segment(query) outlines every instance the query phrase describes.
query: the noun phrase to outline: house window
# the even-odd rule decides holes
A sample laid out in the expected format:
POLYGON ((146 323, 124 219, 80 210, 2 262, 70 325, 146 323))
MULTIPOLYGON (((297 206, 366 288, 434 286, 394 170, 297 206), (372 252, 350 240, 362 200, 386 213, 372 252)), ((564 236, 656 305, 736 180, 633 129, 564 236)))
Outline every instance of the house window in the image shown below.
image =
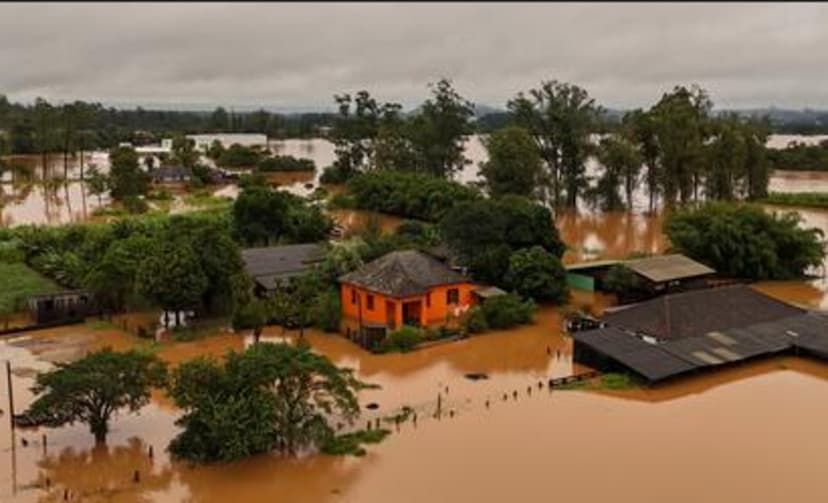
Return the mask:
POLYGON ((431 296, 430 292, 426 294, 425 303, 426 307, 430 307, 431 305, 431 296))
POLYGON ((355 305, 357 304, 357 293, 356 289, 351 289, 351 303, 355 305))
POLYGON ((369 310, 374 310, 374 296, 370 294, 368 294, 366 299, 366 303, 368 311, 369 310))
POLYGON ((459 303, 459 291, 457 288, 447 289, 446 300, 447 304, 451 305, 459 303))

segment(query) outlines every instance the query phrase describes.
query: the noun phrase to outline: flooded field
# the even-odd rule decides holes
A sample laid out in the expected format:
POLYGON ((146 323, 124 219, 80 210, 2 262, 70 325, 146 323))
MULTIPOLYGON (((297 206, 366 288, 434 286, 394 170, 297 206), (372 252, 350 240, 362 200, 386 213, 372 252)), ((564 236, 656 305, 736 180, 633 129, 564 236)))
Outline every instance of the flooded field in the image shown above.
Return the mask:
MULTIPOLYGON (((63 155, 50 155, 47 159, 46 179, 52 180, 47 189, 38 182, 45 177, 40 155, 9 157, 9 162, 26 166, 30 176, 14 178, 11 172, 4 173, 0 179, 0 226, 11 226, 31 223, 42 224, 57 224, 82 221, 90 218, 94 209, 108 203, 106 195, 101 202, 84 190, 79 180, 81 161, 80 156, 71 156, 67 159, 65 171, 63 155), (57 183, 65 178, 69 184, 57 183)), ((335 160, 334 145, 327 140, 316 138, 270 141, 270 149, 277 154, 312 159, 318 168, 313 172, 274 173, 268 176, 269 180, 284 190, 300 196, 308 196, 318 187, 322 170, 335 160)), ((771 179, 769 191, 795 192, 828 190, 828 174, 819 172, 776 172, 771 179)), ((457 180, 467 183, 479 180, 479 164, 488 158, 481 136, 475 135, 467 140, 465 153, 470 161, 456 176, 457 180)), ((777 148, 783 147, 792 141, 815 143, 828 136, 773 135, 767 145, 777 148)), ((106 152, 90 152, 83 156, 84 169, 94 166, 104 173, 110 169, 106 152)), ((217 189, 215 195, 234 198, 238 193, 238 186, 230 185, 217 189)), ((647 196, 641 189, 635 196, 635 209, 642 211, 647 207, 647 196)), ((587 163, 587 176, 597 176, 599 167, 593 159, 587 163)))

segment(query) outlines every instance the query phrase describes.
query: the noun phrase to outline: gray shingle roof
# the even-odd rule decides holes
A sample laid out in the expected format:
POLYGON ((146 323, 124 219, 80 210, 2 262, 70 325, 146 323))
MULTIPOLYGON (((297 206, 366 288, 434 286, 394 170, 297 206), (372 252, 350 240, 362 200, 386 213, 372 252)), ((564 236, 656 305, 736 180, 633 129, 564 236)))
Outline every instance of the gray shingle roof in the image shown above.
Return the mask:
POLYGON ((305 272, 314 264, 324 259, 325 251, 324 246, 314 243, 243 249, 241 253, 247 273, 259 284, 264 288, 270 290, 276 287, 281 280, 297 276, 305 272))
POLYGON ((341 282, 350 283, 383 294, 396 297, 405 297, 424 293, 432 287, 439 285, 466 282, 468 279, 431 256, 415 250, 404 250, 389 253, 340 278, 341 282))

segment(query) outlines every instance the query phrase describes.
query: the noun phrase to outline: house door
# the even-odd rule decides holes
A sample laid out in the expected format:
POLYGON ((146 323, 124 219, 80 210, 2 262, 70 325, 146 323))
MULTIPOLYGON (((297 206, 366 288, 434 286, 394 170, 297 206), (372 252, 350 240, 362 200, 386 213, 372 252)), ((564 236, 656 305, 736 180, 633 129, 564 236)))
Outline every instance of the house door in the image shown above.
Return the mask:
POLYGON ((386 324, 389 329, 392 330, 396 329, 396 303, 392 301, 386 301, 386 324))
POLYGON ((422 301, 415 301, 411 302, 407 302, 403 304, 403 323, 407 325, 416 326, 420 326, 421 322, 422 305, 422 301))

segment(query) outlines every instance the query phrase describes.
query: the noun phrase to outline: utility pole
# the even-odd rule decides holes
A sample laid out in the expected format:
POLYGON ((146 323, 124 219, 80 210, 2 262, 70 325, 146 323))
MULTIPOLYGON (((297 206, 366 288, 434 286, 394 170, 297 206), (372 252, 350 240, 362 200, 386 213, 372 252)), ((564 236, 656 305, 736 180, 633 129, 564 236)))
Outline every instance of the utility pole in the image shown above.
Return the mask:
POLYGON ((10 361, 6 360, 6 367, 7 383, 9 402, 9 414, 10 428, 13 435, 15 428, 14 418, 15 412, 14 406, 13 389, 12 381, 11 366, 10 361))

